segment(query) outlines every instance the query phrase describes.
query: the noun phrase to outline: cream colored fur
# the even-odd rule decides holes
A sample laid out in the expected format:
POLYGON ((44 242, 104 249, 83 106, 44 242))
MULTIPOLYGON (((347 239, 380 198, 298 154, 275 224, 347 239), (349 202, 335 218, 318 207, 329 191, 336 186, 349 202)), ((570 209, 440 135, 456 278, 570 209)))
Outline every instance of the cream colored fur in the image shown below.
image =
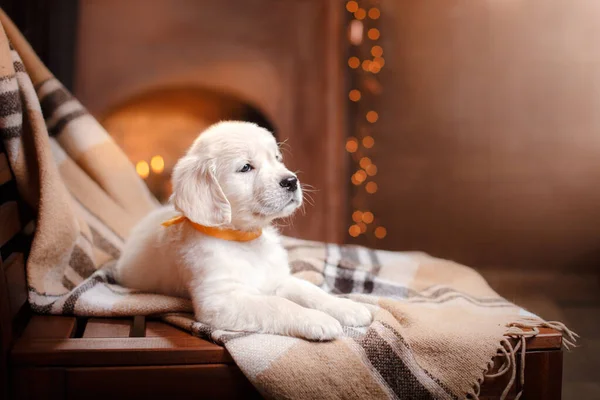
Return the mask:
POLYGON ((150 214, 133 229, 117 266, 117 279, 122 285, 147 291, 192 299, 196 319, 219 329, 270 333, 295 336, 313 340, 332 340, 342 335, 342 325, 357 326, 369 325, 372 318, 370 311, 361 304, 329 295, 313 284, 291 276, 286 252, 281 244, 278 232, 271 225, 274 219, 290 216, 302 203, 302 190, 299 184, 297 190, 291 191, 279 184, 284 178, 295 177, 284 165, 281 154, 272 133, 253 124, 242 122, 222 122, 209 128, 198 137, 188 152, 174 167, 172 204, 150 214), (228 241, 204 235, 186 223, 165 227, 161 223, 180 213, 199 224, 247 231, 263 229, 262 237, 249 242, 228 241))

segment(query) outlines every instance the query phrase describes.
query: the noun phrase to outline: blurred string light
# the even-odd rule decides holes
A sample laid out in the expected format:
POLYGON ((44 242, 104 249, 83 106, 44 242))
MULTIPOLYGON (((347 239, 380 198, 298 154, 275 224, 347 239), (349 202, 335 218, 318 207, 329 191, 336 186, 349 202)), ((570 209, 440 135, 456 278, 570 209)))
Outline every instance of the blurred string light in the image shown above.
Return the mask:
POLYGON ((140 161, 136 163, 136 171, 141 178, 146 179, 149 175, 150 169, 148 163, 145 161, 140 161))
POLYGON ((359 67, 360 65, 360 59, 359 61, 358 57, 350 57, 348 61, 348 65, 353 69, 355 69, 359 67))
POLYGON ((359 8, 355 13, 354 11, 354 16, 356 20, 363 20, 367 16, 367 12, 363 8, 359 8))
POLYGON ((377 108, 377 99, 383 89, 377 75, 385 65, 384 50, 378 42, 381 36, 378 24, 381 14, 377 0, 353 0, 345 2, 345 7, 348 13, 348 39, 350 46, 349 62, 351 87, 347 93, 350 104, 350 121, 351 133, 346 142, 345 148, 352 160, 351 190, 353 211, 347 233, 354 238, 365 236, 367 243, 382 239, 388 234, 386 229, 370 209, 371 198, 380 189, 374 178, 379 172, 372 153, 376 143, 379 115, 377 108))
POLYGON ((378 119, 378 113, 375 111, 372 110, 367 112, 366 117, 367 121, 371 123, 375 123, 378 119))
POLYGON ((359 8, 358 3, 355 1, 348 1, 346 4, 346 10, 351 13, 352 13, 356 12, 359 8))
POLYGON ((368 13, 369 18, 375 20, 379 18, 380 17, 380 13, 379 9, 375 8, 371 8, 368 13))
POLYGON ((378 29, 374 28, 370 29, 369 29, 367 34, 368 38, 374 41, 379 39, 380 35, 380 33, 378 29))
POLYGON ((346 143, 346 149, 349 153, 353 153, 357 151, 359 146, 357 139, 352 137, 348 139, 346 143))
POLYGON ((355 102, 359 101, 361 98, 361 92, 358 90, 354 89, 349 92, 349 99, 355 102))
POLYGON ((164 168, 164 160, 161 155, 157 155, 153 157, 152 158, 150 162, 150 166, 153 172, 159 174, 163 172, 164 168))
POLYGON ((151 158, 150 164, 144 160, 137 162, 135 167, 136 171, 141 178, 145 179, 149 177, 151 171, 156 174, 162 174, 164 170, 165 164, 163 157, 159 155, 156 155, 151 158))

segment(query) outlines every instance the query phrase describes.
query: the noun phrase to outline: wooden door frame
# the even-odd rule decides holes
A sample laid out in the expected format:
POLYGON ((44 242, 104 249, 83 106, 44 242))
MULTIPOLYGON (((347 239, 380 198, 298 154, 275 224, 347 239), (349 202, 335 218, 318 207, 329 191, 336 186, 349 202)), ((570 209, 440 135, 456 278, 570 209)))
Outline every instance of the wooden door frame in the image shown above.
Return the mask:
POLYGON ((344 89, 346 72, 343 58, 346 52, 346 47, 344 31, 344 7, 343 2, 333 1, 327 1, 327 16, 328 34, 326 39, 327 57, 326 75, 328 84, 327 93, 326 127, 325 144, 329 158, 325 164, 323 184, 330 188, 328 197, 322 200, 327 201, 327 209, 331 211, 326 214, 326 227, 325 240, 329 242, 342 243, 346 240, 346 220, 349 208, 348 187, 348 158, 345 151, 345 142, 347 138, 346 114, 344 89))

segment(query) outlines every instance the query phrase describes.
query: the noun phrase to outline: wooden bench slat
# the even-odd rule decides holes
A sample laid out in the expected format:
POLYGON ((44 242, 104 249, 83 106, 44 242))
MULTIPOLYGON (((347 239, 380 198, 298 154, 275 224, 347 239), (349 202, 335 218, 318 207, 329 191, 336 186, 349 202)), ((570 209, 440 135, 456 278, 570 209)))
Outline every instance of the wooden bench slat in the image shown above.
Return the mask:
POLYGON ((129 337, 129 335, 131 324, 131 320, 125 319, 92 318, 88 320, 82 338, 114 338, 129 337))
POLYGON ((59 316, 33 315, 23 332, 22 339, 60 339, 73 337, 75 333, 77 324, 75 317, 59 316))
POLYGON ((174 326, 163 322, 149 320, 146 324, 146 337, 189 337, 190 333, 178 328, 174 326))
POLYGON ((115 338, 47 339, 24 339, 17 342, 11 354, 11 360, 16 365, 39 366, 50 366, 57 365, 70 366, 74 365, 83 366, 112 365, 156 365, 226 363, 233 363, 232 359, 224 348, 196 337, 188 336, 187 337, 115 338))

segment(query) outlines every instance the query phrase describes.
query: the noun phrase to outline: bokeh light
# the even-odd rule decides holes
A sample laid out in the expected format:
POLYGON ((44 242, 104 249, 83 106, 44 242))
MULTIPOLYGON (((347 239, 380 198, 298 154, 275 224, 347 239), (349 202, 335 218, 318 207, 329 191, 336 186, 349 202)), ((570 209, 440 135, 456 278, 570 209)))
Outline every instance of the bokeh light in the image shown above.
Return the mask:
POLYGON ((378 113, 375 111, 369 111, 368 113, 367 111, 366 117, 367 121, 371 123, 375 123, 378 119, 378 113))
POLYGON ((349 138, 346 143, 346 150, 351 153, 353 153, 357 151, 358 149, 358 141, 354 138, 349 138))
POLYGON ((371 159, 367 157, 364 157, 360 159, 359 164, 361 168, 365 169, 369 167, 372 163, 371 159))
POLYGON ((380 17, 380 13, 379 9, 375 8, 371 8, 368 12, 369 19, 370 18, 374 20, 378 19, 380 17))
POLYGON ((360 8, 355 12, 354 13, 354 17, 358 20, 363 20, 366 16, 367 14, 365 10, 361 8, 360 8))
POLYGON ((378 29, 376 28, 372 28, 368 30, 367 34, 368 38, 372 40, 376 40, 379 39, 380 35, 380 33, 378 29))
POLYGON ((374 218, 374 216, 372 212, 368 212, 368 211, 362 214, 362 221, 367 224, 369 224, 373 222, 374 218))
POLYGON ((376 182, 370 181, 365 186, 365 191, 366 189, 367 193, 372 194, 376 193, 378 189, 378 186, 376 182))
POLYGON ((352 101, 356 102, 360 100, 361 98, 361 92, 359 91, 360 90, 354 89, 349 92, 349 99, 352 101))
POLYGON ((150 165, 152 171, 158 174, 162 173, 165 165, 163 157, 159 155, 157 155, 151 158, 150 165))
POLYGON ((346 7, 347 11, 353 13, 357 11, 359 7, 358 8, 358 3, 355 1, 349 1, 346 3, 346 7))
POLYGON ((387 231, 385 227, 379 226, 374 231, 375 236, 379 239, 383 239, 387 234, 387 231))
POLYGON ((136 165, 136 171, 141 178, 146 179, 149 175, 150 169, 148 163, 145 161, 139 161, 136 165))
POLYGON ((370 176, 375 176, 377 173, 377 169, 376 165, 372 164, 370 165, 368 165, 365 169, 366 173, 370 176))
POLYGON ((350 236, 354 237, 358 237, 361 233, 361 230, 359 226, 355 224, 351 226, 350 227, 348 231, 349 231, 350 236))
POLYGON ((373 46, 371 50, 371 54, 375 57, 381 57, 383 54, 383 50, 381 46, 377 45, 375 46, 373 46))

